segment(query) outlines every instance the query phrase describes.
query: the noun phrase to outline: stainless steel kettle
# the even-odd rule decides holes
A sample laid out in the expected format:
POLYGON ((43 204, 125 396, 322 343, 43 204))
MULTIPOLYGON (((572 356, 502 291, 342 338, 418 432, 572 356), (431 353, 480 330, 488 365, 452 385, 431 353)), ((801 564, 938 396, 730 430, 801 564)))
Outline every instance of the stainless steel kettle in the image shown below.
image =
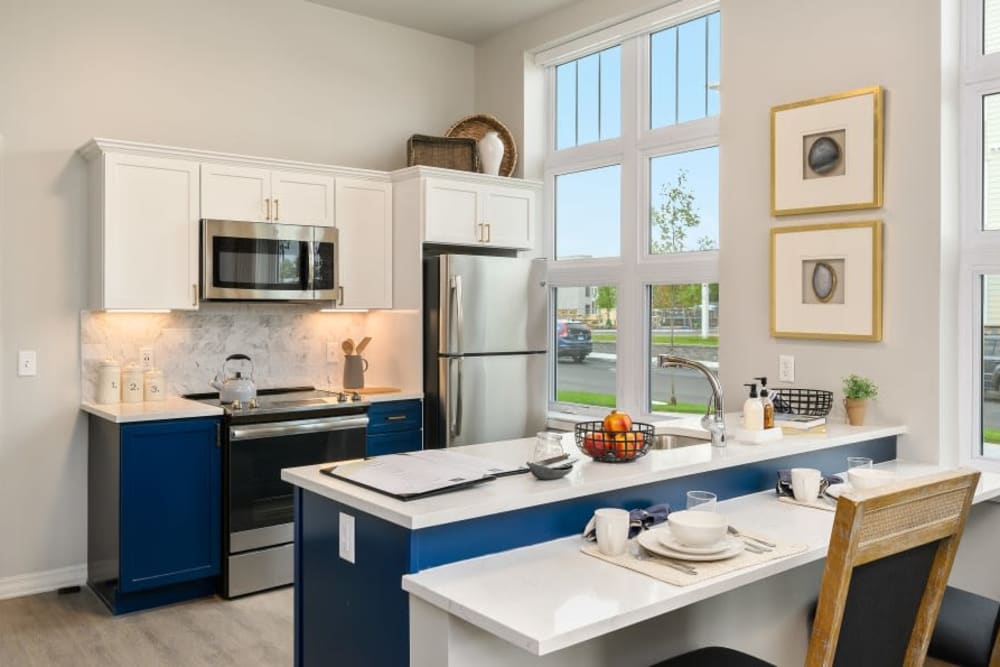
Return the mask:
POLYGON ((224 404, 236 402, 243 404, 255 399, 257 394, 256 386, 253 378, 254 368, 251 358, 244 354, 232 354, 225 359, 221 371, 209 384, 220 392, 220 401, 224 404), (250 364, 249 376, 245 378, 242 371, 234 371, 231 376, 226 373, 226 366, 230 361, 244 360, 250 364))

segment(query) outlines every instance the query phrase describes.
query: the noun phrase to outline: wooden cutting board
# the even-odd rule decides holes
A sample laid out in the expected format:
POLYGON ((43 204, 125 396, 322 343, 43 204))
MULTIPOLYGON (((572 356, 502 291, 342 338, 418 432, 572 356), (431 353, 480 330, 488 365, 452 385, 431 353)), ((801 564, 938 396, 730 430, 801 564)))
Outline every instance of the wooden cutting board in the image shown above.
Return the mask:
POLYGON ((394 387, 381 387, 376 386, 372 387, 366 387, 347 391, 355 391, 360 394, 364 395, 390 393, 399 393, 402 389, 394 387))

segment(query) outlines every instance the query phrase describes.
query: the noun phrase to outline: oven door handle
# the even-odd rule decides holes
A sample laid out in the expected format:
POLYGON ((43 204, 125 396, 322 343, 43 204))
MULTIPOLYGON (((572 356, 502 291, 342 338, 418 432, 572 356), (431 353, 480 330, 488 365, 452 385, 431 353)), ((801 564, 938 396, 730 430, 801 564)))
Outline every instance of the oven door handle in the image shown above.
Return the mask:
POLYGON ((367 427, 369 420, 367 416, 358 416, 320 418, 285 422, 249 425, 230 427, 230 442, 259 439, 264 438, 330 432, 354 429, 362 429, 367 427))

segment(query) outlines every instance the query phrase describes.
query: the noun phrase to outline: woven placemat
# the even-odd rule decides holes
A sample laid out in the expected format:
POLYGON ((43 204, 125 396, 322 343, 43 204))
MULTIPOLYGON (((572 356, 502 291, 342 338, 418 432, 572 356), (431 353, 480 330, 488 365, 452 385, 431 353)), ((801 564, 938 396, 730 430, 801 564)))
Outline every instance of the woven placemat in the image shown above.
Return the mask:
POLYGON ((631 540, 625 553, 619 556, 608 556, 601 553, 595 543, 588 543, 581 548, 582 553, 646 575, 663 582, 678 586, 685 586, 704 581, 731 572, 804 552, 808 547, 803 544, 793 544, 783 543, 763 535, 757 535, 777 545, 772 551, 763 553, 744 551, 735 557, 721 561, 684 562, 695 569, 697 574, 687 574, 660 563, 656 555, 650 555, 644 559, 640 559, 634 555, 634 550, 639 548, 638 544, 633 545, 631 540))

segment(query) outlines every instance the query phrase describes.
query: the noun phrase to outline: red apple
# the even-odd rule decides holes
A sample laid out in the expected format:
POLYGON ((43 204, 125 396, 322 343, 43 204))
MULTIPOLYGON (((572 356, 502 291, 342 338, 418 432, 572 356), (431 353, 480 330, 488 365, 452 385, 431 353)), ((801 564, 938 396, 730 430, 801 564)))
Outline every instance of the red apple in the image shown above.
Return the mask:
POLYGON ((613 409, 603 420, 603 429, 607 432, 618 433, 622 433, 630 431, 632 427, 632 418, 627 414, 613 409))

